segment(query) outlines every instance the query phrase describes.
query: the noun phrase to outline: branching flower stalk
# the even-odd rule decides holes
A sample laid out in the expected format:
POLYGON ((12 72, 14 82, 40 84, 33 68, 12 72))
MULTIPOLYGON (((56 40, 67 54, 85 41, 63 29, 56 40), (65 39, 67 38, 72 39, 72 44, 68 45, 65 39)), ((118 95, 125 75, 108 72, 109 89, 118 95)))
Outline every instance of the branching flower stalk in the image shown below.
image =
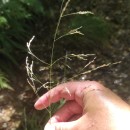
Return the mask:
POLYGON ((48 67, 50 71, 49 72, 49 81, 51 81, 44 84, 40 81, 38 79, 36 76, 35 74, 34 76, 33 69, 33 60, 31 64, 31 66, 28 61, 28 56, 26 59, 26 65, 27 73, 29 78, 28 81, 31 86, 32 87, 34 92, 37 93, 37 90, 34 82, 36 81, 40 83, 41 83, 41 87, 38 88, 42 88, 42 86, 48 89, 49 91, 52 87, 52 82, 53 84, 52 76, 53 68, 54 64, 55 64, 59 61, 65 58, 72 59, 70 58, 75 57, 79 59, 86 60, 85 57, 87 58, 89 56, 94 54, 86 54, 88 55, 80 54, 77 55, 73 54, 68 54, 54 61, 53 58, 54 60, 54 50, 56 41, 66 36, 71 35, 77 34, 84 35, 83 33, 79 31, 82 27, 79 27, 71 30, 67 33, 61 36, 57 37, 58 32, 59 28, 62 18, 63 17, 71 15, 75 15, 80 14, 78 15, 89 14, 93 14, 92 12, 88 11, 81 11, 73 13, 67 14, 65 14, 65 12, 71 0, 67 0, 65 3, 65 0, 62 0, 60 15, 57 23, 56 29, 54 35, 54 39, 53 39, 51 55, 50 63, 48 63, 44 61, 39 58, 31 51, 31 47, 30 47, 33 40, 34 40, 35 36, 33 36, 27 44, 28 53, 34 58, 42 63, 47 66, 47 69, 48 67), (50 83, 49 87, 45 85, 49 84, 47 83, 50 83))
MULTIPOLYGON (((51 85, 52 81, 52 76, 53 66, 53 62, 54 52, 55 44, 57 36, 58 31, 61 21, 61 19, 70 1, 71 0, 69 0, 66 2, 64 7, 63 8, 64 1, 65 0, 63 0, 61 6, 61 10, 60 14, 56 28, 54 35, 54 37, 52 45, 51 58, 50 69, 49 76, 50 80, 49 78, 50 82, 49 90, 50 89, 52 88, 52 83, 51 85)), ((49 107, 49 109, 51 112, 51 107, 49 107)), ((51 113, 50 113, 50 117, 51 117, 51 113)), ((50 102, 50 101, 49 100, 49 102, 50 102)))
MULTIPOLYGON (((66 36, 71 35, 77 34, 84 35, 83 33, 78 30, 82 28, 83 27, 79 27, 71 30, 67 33, 62 35, 62 36, 57 37, 58 32, 59 28, 62 18, 63 17, 71 15, 75 15, 79 14, 77 15, 90 14, 94 14, 92 12, 88 11, 81 11, 73 13, 68 14, 64 14, 71 0, 67 0, 65 3, 65 0, 62 0, 60 15, 57 23, 56 30, 55 29, 54 37, 52 45, 51 57, 50 68, 50 83, 52 82, 52 78, 53 66, 54 63, 52 63, 56 61, 53 61, 54 54, 54 50, 56 41, 66 36)), ((51 83, 50 85, 50 90, 52 88, 51 83)))
MULTIPOLYGON (((79 73, 72 77, 67 80, 70 80, 82 75, 88 74, 94 71, 107 67, 114 65, 119 64, 122 62, 120 61, 112 63, 111 63, 99 65, 100 66, 95 67, 92 69, 79 73)), ((87 67, 92 63, 95 61, 96 57, 86 65, 85 66, 82 70, 83 70, 87 67)))
MULTIPOLYGON (((67 63, 67 62, 72 60, 75 58, 79 60, 86 61, 87 61, 86 65, 81 69, 80 69, 78 73, 70 78, 67 79, 67 80, 64 78, 64 82, 70 80, 78 77, 79 76, 90 73, 97 70, 101 68, 107 67, 115 64, 119 64, 120 62, 111 63, 100 65, 89 70, 87 70, 87 67, 92 64, 95 60, 96 58, 95 54, 67 54, 66 52, 66 55, 59 58, 55 60, 54 59, 54 51, 56 42, 62 38, 66 36, 71 35, 77 34, 84 35, 80 30, 82 27, 83 26, 75 28, 60 36, 58 36, 58 32, 61 22, 62 18, 65 17, 72 15, 78 15, 93 14, 92 12, 88 11, 81 11, 68 14, 65 14, 65 12, 68 6, 71 1, 72 0, 66 0, 66 3, 65 0, 62 0, 61 8, 60 13, 60 14, 56 27, 52 44, 51 56, 50 63, 48 63, 43 60, 42 60, 34 54, 31 50, 31 44, 35 37, 34 35, 29 42, 27 44, 28 53, 34 58, 44 65, 49 69, 49 82, 43 83, 37 77, 34 73, 33 71, 34 61, 29 62, 29 58, 27 56, 26 61, 26 67, 28 78, 27 80, 29 84, 32 88, 35 94, 39 97, 38 92, 42 89, 40 88, 45 88, 48 90, 52 89, 53 77, 52 79, 53 69, 55 64, 62 60, 64 60, 65 64, 64 71, 64 77, 66 76, 66 67, 71 68, 67 63), (36 87, 35 82, 41 83, 39 84, 41 85, 40 87, 36 87), (90 61, 88 61, 88 57, 92 57, 93 59, 90 61)), ((47 107, 46 110, 48 111, 50 118, 52 115, 52 110, 51 105, 48 109, 47 107)), ((68 90, 67 90, 69 95, 70 94, 68 90)), ((66 89, 68 88, 64 88, 66 89)), ((50 102, 49 100, 48 102, 50 102)))
MULTIPOLYGON (((61 10, 59 18, 57 24, 56 29, 54 35, 54 37, 52 45, 51 59, 50 68, 50 82, 52 82, 52 71, 53 67, 52 64, 53 66, 53 61, 54 53, 55 43, 57 40, 57 35, 58 31, 61 21, 61 19, 70 1, 70 0, 67 1, 64 7, 63 8, 64 1, 65 0, 63 0, 61 6, 61 10)), ((51 88, 51 83, 50 85, 50 90, 51 88)))
POLYGON ((34 36, 29 40, 31 41, 27 42, 27 45, 28 53, 38 60, 39 61, 44 64, 49 65, 49 64, 39 58, 32 52, 30 47, 33 40, 34 40, 35 36, 34 36))

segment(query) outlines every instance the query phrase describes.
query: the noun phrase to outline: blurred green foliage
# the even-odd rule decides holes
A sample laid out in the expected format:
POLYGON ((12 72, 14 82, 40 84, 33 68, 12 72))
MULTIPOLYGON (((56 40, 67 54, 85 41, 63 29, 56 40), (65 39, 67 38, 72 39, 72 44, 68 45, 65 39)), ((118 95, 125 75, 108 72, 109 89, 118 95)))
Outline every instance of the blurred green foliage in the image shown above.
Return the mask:
POLYGON ((5 56, 14 63, 16 63, 15 61, 15 57, 13 57, 12 53, 17 49, 23 50, 26 42, 29 37, 33 34, 32 30, 30 30, 30 27, 32 27, 36 25, 31 22, 36 22, 35 21, 34 17, 35 18, 33 13, 36 13, 34 14, 39 15, 39 13, 43 13, 43 9, 40 3, 36 0, 19 0, 21 1, 14 0, 12 1, 10 0, 6 2, 3 2, 6 0, 4 0, 0 2, 0 33, 0 54, 4 55, 5 56), (31 26, 30 22, 31 23, 33 24, 31 26))
POLYGON ((21 53, 19 52, 26 52, 26 43, 34 33, 35 27, 37 23, 39 15, 41 16, 44 14, 44 10, 42 5, 41 5, 40 1, 36 0, 1 0, 0 3, 0 70, 5 72, 7 73, 11 71, 12 72, 11 64, 18 66, 18 62, 21 58, 19 54, 21 53))
POLYGON ((3 72, 0 71, 0 90, 4 88, 10 89, 13 90, 9 84, 9 81, 3 72))

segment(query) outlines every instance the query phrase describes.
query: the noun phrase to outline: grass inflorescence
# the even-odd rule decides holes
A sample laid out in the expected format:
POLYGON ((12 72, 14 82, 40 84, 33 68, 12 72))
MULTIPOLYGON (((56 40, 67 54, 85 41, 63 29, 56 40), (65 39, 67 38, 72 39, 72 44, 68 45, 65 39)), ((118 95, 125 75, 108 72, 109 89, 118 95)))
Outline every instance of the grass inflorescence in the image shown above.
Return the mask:
MULTIPOLYGON (((82 75, 85 75, 92 72, 105 67, 111 66, 111 65, 120 63, 121 62, 110 63, 98 65, 91 69, 88 69, 88 65, 89 66, 96 61, 96 55, 94 54, 71 54, 67 53, 63 56, 59 58, 54 60, 54 54, 56 43, 59 40, 67 36, 72 35, 78 34, 81 35, 85 35, 80 31, 83 26, 78 27, 70 30, 66 33, 60 36, 59 35, 58 33, 61 22, 63 17, 65 17, 73 15, 84 15, 89 14, 93 15, 94 14, 90 11, 80 11, 68 14, 66 14, 66 10, 71 1, 72 0, 66 0, 68 1, 62 0, 60 14, 55 31, 53 40, 52 45, 50 62, 48 63, 41 59, 32 52, 31 48, 31 44, 33 41, 35 37, 34 35, 29 42, 27 44, 28 54, 29 54, 35 59, 45 66, 48 70, 49 79, 47 82, 43 83, 36 75, 33 70, 34 64, 35 61, 29 59, 29 57, 26 58, 26 68, 28 76, 28 78, 27 80, 30 85, 32 88, 35 94, 36 94, 38 98, 39 96, 38 92, 43 88, 47 90, 48 91, 53 88, 56 83, 55 82, 53 76, 53 70, 57 63, 62 63, 62 66, 64 66, 64 71, 63 78, 62 82, 67 82, 65 81, 73 80, 82 75), (69 77, 66 78, 67 72, 68 74, 67 69, 72 69, 69 63, 70 63, 75 60, 82 61, 86 62, 86 64, 78 69, 78 72, 77 72, 69 77), (37 87, 36 83, 38 82, 40 85, 41 86, 37 87), (91 60, 88 59, 92 56, 91 60)), ((53 108, 50 106, 51 107, 47 108, 47 112, 49 113, 49 117, 51 117, 53 112, 53 108)), ((59 105, 58 103, 58 105, 57 108, 59 105)), ((59 81, 58 83, 60 83, 59 81)))

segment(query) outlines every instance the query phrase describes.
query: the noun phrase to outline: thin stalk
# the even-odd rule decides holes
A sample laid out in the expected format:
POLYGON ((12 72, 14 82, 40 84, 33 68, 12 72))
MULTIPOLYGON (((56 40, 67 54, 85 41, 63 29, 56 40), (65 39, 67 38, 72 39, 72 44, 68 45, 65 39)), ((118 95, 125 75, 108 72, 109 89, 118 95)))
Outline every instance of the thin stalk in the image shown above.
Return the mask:
POLYGON ((24 108, 24 129, 27 130, 28 130, 27 127, 27 119, 26 112, 26 108, 24 108))
MULTIPOLYGON (((53 64, 54 52, 55 44, 57 36, 57 34, 61 21, 63 15, 70 1, 71 0, 69 0, 66 2, 64 7, 63 8, 64 1, 65 0, 63 0, 61 6, 61 10, 59 18, 57 24, 54 35, 54 37, 52 45, 51 58, 50 64, 50 68, 49 75, 50 85, 49 89, 53 88, 52 87, 52 78, 53 64)), ((50 110, 51 112, 51 107, 49 108, 50 110)), ((50 116, 51 118, 51 114, 50 112, 50 116)))
POLYGON ((82 75, 91 73, 92 72, 98 70, 102 68, 108 67, 113 65, 120 64, 122 62, 120 61, 118 62, 117 62, 105 64, 100 65, 90 70, 88 70, 73 76, 74 77, 69 78, 69 80, 70 80, 82 75))

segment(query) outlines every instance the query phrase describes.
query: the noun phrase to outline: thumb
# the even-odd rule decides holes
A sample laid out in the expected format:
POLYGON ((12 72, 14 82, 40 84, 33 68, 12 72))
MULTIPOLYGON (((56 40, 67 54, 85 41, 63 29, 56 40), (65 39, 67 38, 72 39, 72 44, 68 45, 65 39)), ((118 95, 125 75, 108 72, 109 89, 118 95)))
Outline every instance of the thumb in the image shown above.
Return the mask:
POLYGON ((44 129, 45 130, 76 130, 77 129, 76 125, 77 127, 76 122, 77 121, 73 121, 71 122, 67 122, 53 123, 54 124, 47 123, 44 129))

